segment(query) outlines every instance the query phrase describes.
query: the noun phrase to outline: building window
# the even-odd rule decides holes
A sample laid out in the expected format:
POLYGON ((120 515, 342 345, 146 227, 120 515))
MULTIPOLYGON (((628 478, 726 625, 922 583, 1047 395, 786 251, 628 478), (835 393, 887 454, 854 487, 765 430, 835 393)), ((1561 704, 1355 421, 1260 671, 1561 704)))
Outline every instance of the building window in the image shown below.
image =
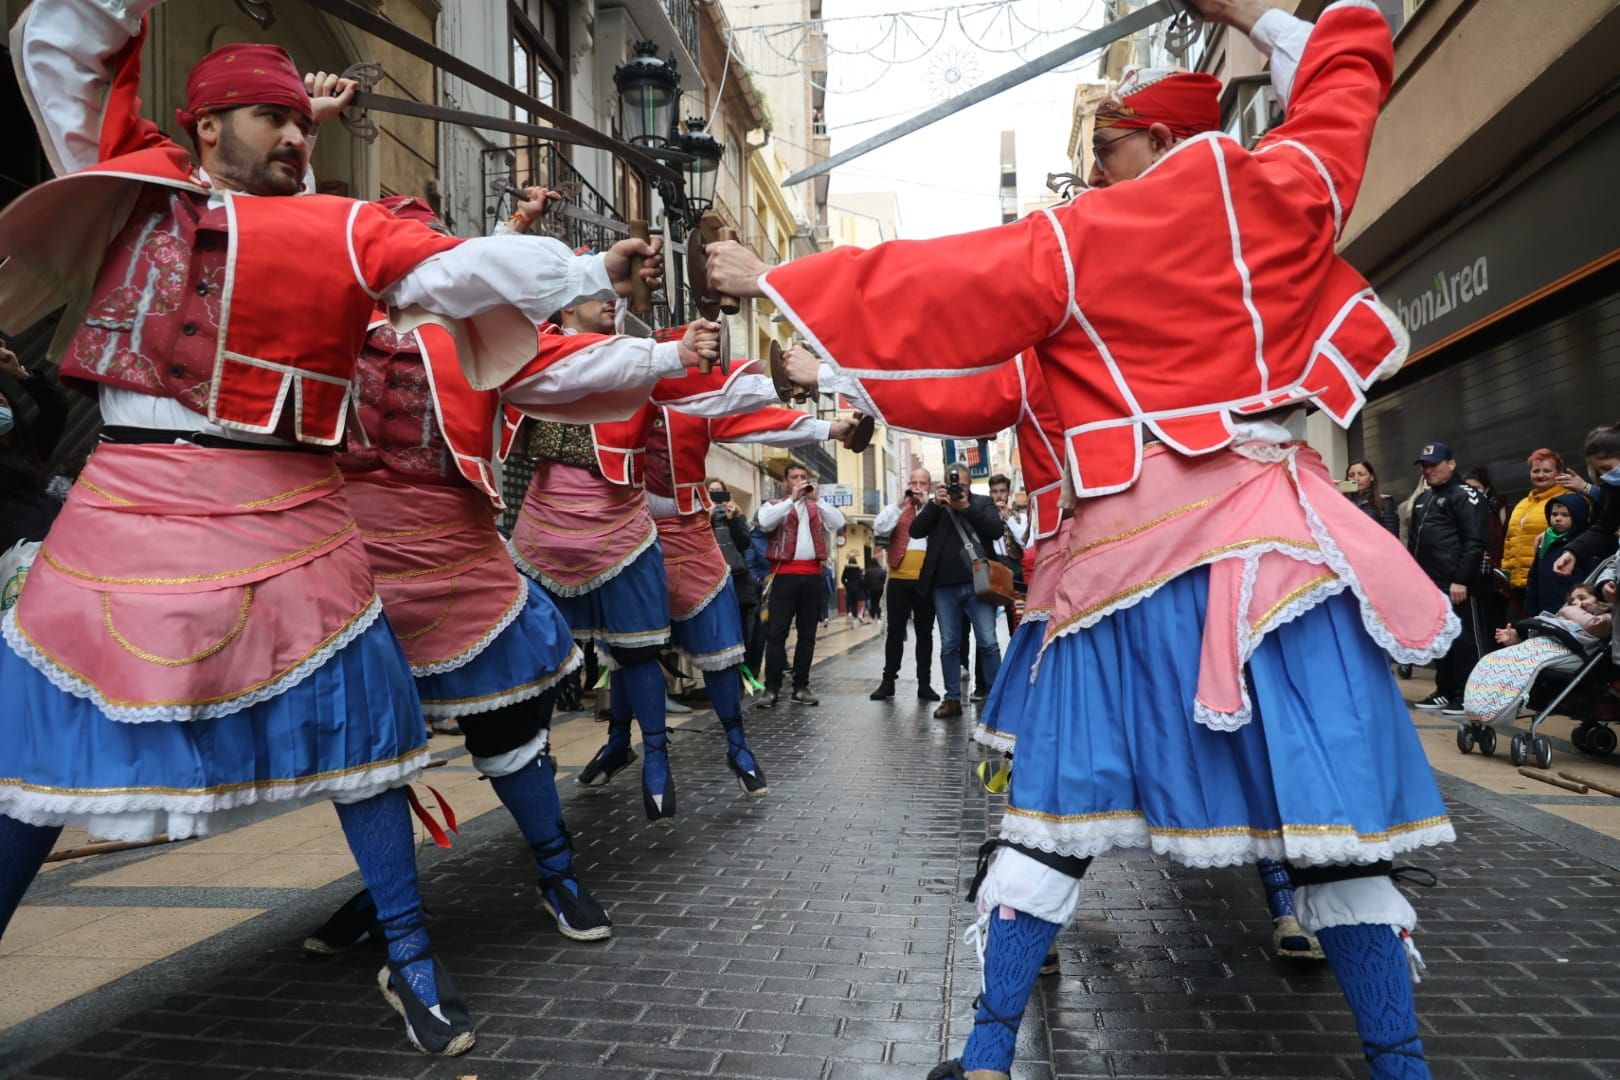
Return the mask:
MULTIPOLYGON (((511 82, 514 88, 559 111, 567 108, 564 58, 567 53, 565 12, 561 0, 523 0, 509 6, 511 53, 511 82)), ((549 179, 541 174, 539 151, 530 138, 520 136, 515 139, 518 184, 547 183, 549 179)), ((526 123, 544 123, 528 111, 514 107, 513 118, 526 123)))

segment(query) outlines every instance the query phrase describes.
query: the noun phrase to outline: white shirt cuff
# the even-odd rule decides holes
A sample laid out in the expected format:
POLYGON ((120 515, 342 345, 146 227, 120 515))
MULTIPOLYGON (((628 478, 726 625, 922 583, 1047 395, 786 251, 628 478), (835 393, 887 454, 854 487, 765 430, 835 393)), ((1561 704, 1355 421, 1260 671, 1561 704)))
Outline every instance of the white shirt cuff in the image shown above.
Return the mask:
POLYGON ((1313 28, 1311 24, 1277 7, 1266 11, 1250 30, 1249 37, 1254 46, 1269 60, 1273 87, 1281 105, 1286 110, 1303 53, 1313 28))

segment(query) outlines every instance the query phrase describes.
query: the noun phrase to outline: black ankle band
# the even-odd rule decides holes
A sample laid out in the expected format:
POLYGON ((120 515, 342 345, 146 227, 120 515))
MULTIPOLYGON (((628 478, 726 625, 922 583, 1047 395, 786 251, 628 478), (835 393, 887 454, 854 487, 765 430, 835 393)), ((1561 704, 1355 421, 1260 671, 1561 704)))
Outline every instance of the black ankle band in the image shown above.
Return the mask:
POLYGON ((989 868, 990 858, 998 847, 1010 848, 1060 873, 1078 880, 1083 877, 1091 861, 1090 857, 1079 857, 1050 852, 994 837, 980 846, 975 873, 970 883, 966 898, 970 902, 975 902, 989 868))

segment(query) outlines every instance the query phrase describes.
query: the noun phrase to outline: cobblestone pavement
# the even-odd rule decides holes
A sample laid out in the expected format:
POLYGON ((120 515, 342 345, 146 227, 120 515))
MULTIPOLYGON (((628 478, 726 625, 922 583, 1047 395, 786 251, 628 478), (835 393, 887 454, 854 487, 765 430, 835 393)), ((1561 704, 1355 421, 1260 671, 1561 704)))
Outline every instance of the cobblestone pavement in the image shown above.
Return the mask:
MULTIPOLYGON (((337 959, 306 960, 297 943, 355 885, 352 877, 312 892, 148 970, 140 1011, 111 1014, 84 999, 0 1033, 0 1072, 47 1077, 438 1077, 726 1077, 920 1079, 947 1048, 959 1047, 979 973, 960 937, 971 913, 960 897, 997 806, 969 782, 964 721, 934 722, 907 682, 889 706, 866 701, 879 667, 881 643, 869 641, 817 668, 821 707, 750 711, 751 734, 772 782, 767 800, 744 801, 724 768, 718 724, 703 716, 673 738, 682 817, 673 833, 647 828, 632 775, 599 794, 564 792, 584 876, 615 916, 615 938, 599 947, 564 942, 535 907, 530 859, 503 813, 481 817, 454 852, 424 862, 424 897, 437 914, 434 941, 480 1020, 476 1050, 450 1063, 411 1053, 372 984, 381 953, 365 948, 337 959)), ((1016 1074, 1024 1080, 1087 1077, 1364 1077, 1352 1025, 1326 969, 1272 959, 1262 893, 1252 870, 1190 871, 1131 854, 1099 857, 1086 881, 1081 917, 1060 939, 1064 975, 1046 981, 1026 1023, 1016 1074)), ((1532 805, 1444 776, 1463 842, 1419 860, 1439 872, 1441 885, 1416 896, 1430 973, 1418 993, 1435 1077, 1482 1080, 1620 1077, 1620 979, 1612 954, 1620 938, 1620 844, 1532 805)))

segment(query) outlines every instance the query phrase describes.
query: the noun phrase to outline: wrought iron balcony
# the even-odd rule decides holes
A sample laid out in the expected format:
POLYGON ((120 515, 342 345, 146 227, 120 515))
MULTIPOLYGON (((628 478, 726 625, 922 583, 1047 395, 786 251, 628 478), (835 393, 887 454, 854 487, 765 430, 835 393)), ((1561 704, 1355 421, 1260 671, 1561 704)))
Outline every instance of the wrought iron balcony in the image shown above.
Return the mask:
POLYGON ((833 455, 821 443, 806 445, 793 449, 793 456, 807 467, 820 483, 826 484, 838 482, 837 463, 833 455))
POLYGON ((626 234, 611 224, 621 221, 619 213, 608 198, 592 186, 553 143, 534 142, 482 151, 483 189, 485 193, 485 234, 492 232, 496 224, 510 216, 514 206, 509 188, 542 185, 564 193, 568 206, 581 213, 553 215, 554 235, 572 248, 587 247, 595 251, 603 251, 626 234))

